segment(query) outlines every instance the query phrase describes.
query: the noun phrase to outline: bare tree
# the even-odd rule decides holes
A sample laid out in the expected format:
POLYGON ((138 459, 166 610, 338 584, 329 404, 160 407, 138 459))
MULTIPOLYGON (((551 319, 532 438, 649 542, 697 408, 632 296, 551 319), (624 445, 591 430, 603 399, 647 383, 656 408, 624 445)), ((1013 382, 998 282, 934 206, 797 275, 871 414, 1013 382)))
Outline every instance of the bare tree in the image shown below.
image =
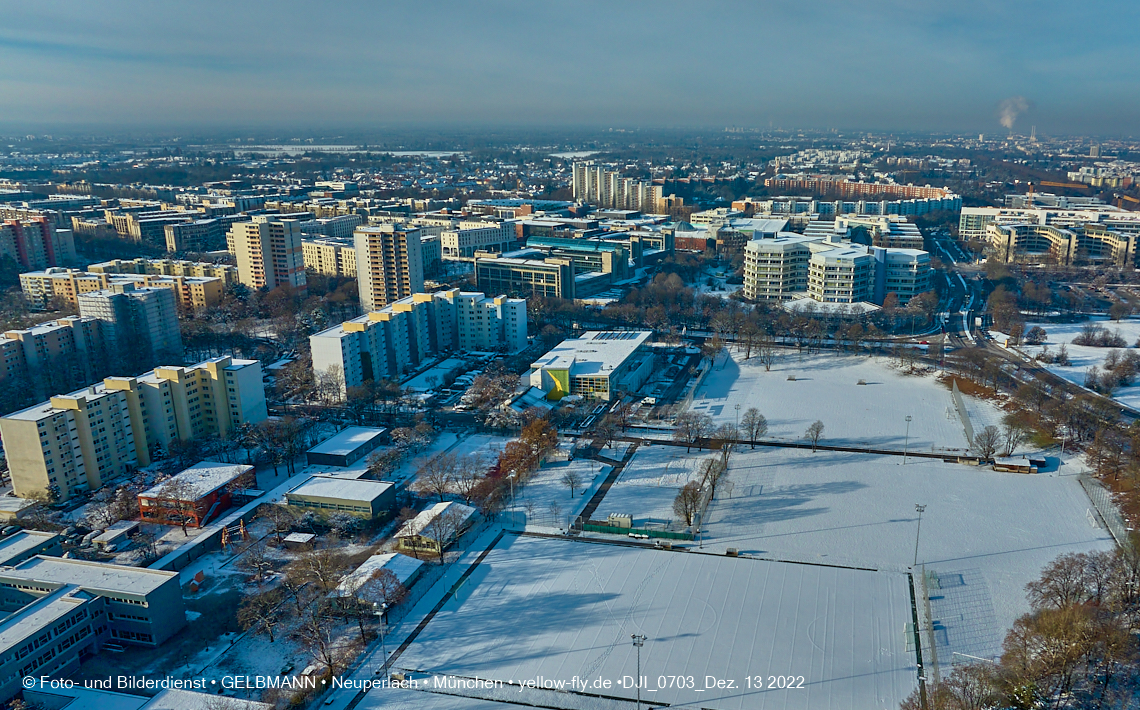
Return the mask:
POLYGON ((435 495, 439 497, 440 503, 444 501, 446 495, 452 488, 456 478, 458 469, 458 456, 453 452, 437 454, 422 465, 411 488, 418 493, 425 495, 435 495))
POLYGON ((1001 444, 1001 434, 999 430, 996 426, 990 425, 974 436, 974 447, 978 454, 983 459, 991 459, 1001 444))
POLYGON ((770 371, 776 360, 776 355, 777 351, 774 342, 770 336, 764 335, 758 339, 756 347, 757 357, 764 366, 766 371, 770 371))
POLYGON ((715 458, 709 458, 704 461, 700 468, 702 478, 700 486, 702 489, 707 488, 711 497, 715 497, 717 489, 727 477, 728 473, 727 467, 722 460, 715 458))
POLYGON ((424 527, 423 534, 436 542, 439 552, 439 563, 444 564, 444 550, 459 534, 465 519, 462 513, 451 505, 447 510, 436 516, 424 527))
POLYGON ((824 425, 821 420, 817 420, 809 426, 803 437, 811 442, 813 454, 815 452, 819 441, 822 437, 824 429, 824 425))
POLYGON ((321 594, 327 594, 337 587, 346 564, 343 557, 329 549, 320 549, 308 551, 288 566, 286 576, 302 584, 313 584, 321 594))
POLYGON ((196 512, 196 505, 199 493, 196 488, 186 480, 177 478, 171 478, 161 484, 154 501, 161 510, 162 517, 171 522, 181 526, 184 536, 188 537, 188 524, 196 512))
POLYGON ((286 617, 277 611, 278 606, 284 601, 284 592, 278 588, 245 598, 238 609, 237 616, 238 621, 243 629, 266 633, 271 643, 275 641, 274 630, 286 617))
POLYGON ((1011 456, 1018 447, 1029 439, 1031 434, 1031 430, 1027 423, 1022 420, 1018 413, 1011 413, 1004 416, 1002 431, 1005 441, 1005 450, 1006 456, 1011 456))
POLYGON ((296 632, 299 639, 313 652, 317 659, 325 664, 330 674, 335 674, 345 661, 345 648, 338 643, 335 623, 331 615, 328 602, 318 599, 307 606, 301 615, 301 621, 296 632))
POLYGON ((401 602, 407 596, 407 590, 392 571, 387 569, 378 569, 353 592, 349 613, 357 620, 362 643, 366 641, 365 621, 380 616, 389 608, 401 602))
POLYGON ((266 574, 272 567, 272 561, 268 558, 265 544, 260 540, 255 540, 243 551, 241 559, 239 563, 242 568, 254 573, 257 584, 261 585, 264 580, 266 574))
POLYGON ((262 505, 258 510, 258 516, 267 518, 272 522, 271 530, 275 534, 277 542, 281 544, 283 535, 288 532, 296 521, 297 517, 293 509, 286 505, 281 505, 273 503, 262 505))
POLYGON ((768 431, 768 423, 763 414, 761 414, 757 408, 752 407, 745 412, 741 419, 741 427, 748 437, 751 446, 754 450, 756 440, 766 435, 768 431))
POLYGON ((470 504, 473 497, 478 491, 483 478, 483 473, 486 469, 485 461, 478 454, 460 455, 456 463, 455 475, 453 481, 453 488, 464 500, 464 504, 470 504))
POLYGON ((376 480, 381 480, 397 469, 403 461, 405 457, 404 452, 397 448, 390 448, 383 451, 373 453, 369 455, 367 469, 370 476, 376 480))
POLYGON ((684 520, 686 526, 691 526, 700 503, 701 497, 701 486, 695 481, 690 481, 682 487, 675 498, 673 505, 673 509, 674 513, 684 520))
POLYGON ((713 424, 712 418, 708 415, 695 412, 684 412, 675 419, 675 429, 673 435, 674 440, 686 443, 686 452, 691 451, 691 446, 696 445, 700 446, 702 439, 706 438, 712 432, 713 424))
POLYGON ((573 468, 568 468, 561 478, 561 482, 569 487, 571 496, 572 499, 577 488, 581 487, 583 480, 581 476, 577 470, 573 468))

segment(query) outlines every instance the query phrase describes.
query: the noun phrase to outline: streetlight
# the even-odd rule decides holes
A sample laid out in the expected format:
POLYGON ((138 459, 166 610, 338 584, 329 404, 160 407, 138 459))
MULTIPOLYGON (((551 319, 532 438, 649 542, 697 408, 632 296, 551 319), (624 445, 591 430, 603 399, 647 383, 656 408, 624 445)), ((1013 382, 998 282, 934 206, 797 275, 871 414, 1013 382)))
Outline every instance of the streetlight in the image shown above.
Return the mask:
POLYGON ((641 648, 647 639, 645 635, 633 634, 631 636, 633 645, 637 650, 637 677, 635 683, 637 703, 637 709, 640 710, 641 706, 640 699, 640 685, 641 681, 640 670, 640 654, 641 648))
MULTIPOLYGON (((735 426, 738 433, 739 431, 739 413, 741 409, 741 404, 737 403, 734 408, 736 412, 736 424, 735 426)), ((737 438, 739 435, 737 432, 737 438)))
POLYGON ((926 510, 926 505, 922 504, 916 504, 915 509, 918 514, 918 522, 916 532, 916 541, 914 561, 914 565, 916 568, 918 553, 922 514, 926 510))
POLYGON ((906 433, 904 441, 904 458, 903 465, 906 465, 907 455, 908 451, 909 435, 909 426, 913 418, 910 414, 905 417, 906 425, 906 433))

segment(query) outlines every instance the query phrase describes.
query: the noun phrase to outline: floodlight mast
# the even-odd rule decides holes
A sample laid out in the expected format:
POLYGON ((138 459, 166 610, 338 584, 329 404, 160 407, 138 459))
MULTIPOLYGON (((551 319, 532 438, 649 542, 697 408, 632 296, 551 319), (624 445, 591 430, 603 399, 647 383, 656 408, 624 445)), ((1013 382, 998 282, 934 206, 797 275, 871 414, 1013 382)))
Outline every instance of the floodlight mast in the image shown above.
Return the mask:
POLYGON ((635 682, 637 710, 641 710, 640 689, 641 678, 640 671, 640 655, 641 649, 647 639, 645 635, 632 634, 631 637, 633 645, 637 650, 637 677, 635 682))

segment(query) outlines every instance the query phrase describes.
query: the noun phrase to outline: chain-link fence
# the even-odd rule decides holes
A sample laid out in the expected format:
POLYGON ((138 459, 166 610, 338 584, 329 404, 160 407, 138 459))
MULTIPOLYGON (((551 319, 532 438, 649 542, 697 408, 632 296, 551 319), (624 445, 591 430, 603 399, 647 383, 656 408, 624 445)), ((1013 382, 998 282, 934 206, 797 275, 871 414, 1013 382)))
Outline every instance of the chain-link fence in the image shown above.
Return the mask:
POLYGON ((1090 476, 1080 475, 1078 479, 1095 509, 1099 519, 1113 537, 1119 547, 1127 549, 1131 548, 1131 542, 1127 527, 1111 494, 1099 481, 1090 476))

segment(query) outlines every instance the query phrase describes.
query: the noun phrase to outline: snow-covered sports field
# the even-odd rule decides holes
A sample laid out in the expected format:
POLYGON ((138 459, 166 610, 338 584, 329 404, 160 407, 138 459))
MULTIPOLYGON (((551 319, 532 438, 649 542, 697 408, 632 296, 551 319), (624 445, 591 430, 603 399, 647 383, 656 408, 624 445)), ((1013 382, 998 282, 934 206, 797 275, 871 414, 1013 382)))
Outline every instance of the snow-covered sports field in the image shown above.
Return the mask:
MULTIPOLYGON (((917 686, 915 656, 908 648, 904 627, 911 617, 907 576, 898 572, 877 572, 628 547, 580 541, 518 537, 507 534, 395 664, 419 677, 443 675, 517 682, 546 678, 569 690, 573 680, 610 680, 608 689, 587 688, 578 695, 557 694, 559 708, 625 708, 626 703, 596 695, 633 699, 637 659, 630 635, 643 633, 647 638, 641 653, 641 675, 649 681, 641 697, 650 703, 735 710, 773 708, 893 708, 917 686), (796 688, 768 688, 770 676, 781 676, 796 688)), ((508 697, 518 689, 464 691, 472 697, 508 697)), ((553 707, 532 695, 526 702, 553 707)))
MULTIPOLYGON (((733 350, 730 357, 722 355, 695 395, 691 410, 711 415, 717 425, 737 422, 736 404, 741 406, 740 415, 754 406, 769 420, 769 437, 801 440, 810 423, 820 419, 825 425, 823 442, 903 449, 908 428, 904 417, 910 415, 909 446, 915 450, 968 448, 963 426, 953 409, 950 391, 931 376, 902 375, 889 358, 830 354, 799 355, 793 350, 781 350, 770 372, 755 357, 744 361, 743 354, 733 350)), ((975 432, 987 425, 1000 423, 1002 412, 988 402, 967 398, 967 405, 975 432)))
POLYGON ((729 547, 763 557, 833 563, 881 569, 901 569, 914 563, 918 522, 915 504, 925 504, 917 561, 940 576, 941 589, 930 591, 934 620, 941 620, 948 649, 939 659, 944 665, 954 652, 987 657, 999 653, 1001 640, 1016 617, 1028 610, 1023 585, 1039 576, 1042 567, 1062 553, 1112 548, 1109 532, 1093 524, 1092 507, 1074 475, 998 473, 986 468, 911 458, 904 467, 900 457, 776 448, 750 450, 745 445, 730 461, 729 485, 710 505, 702 537, 705 550, 722 551, 729 547))

